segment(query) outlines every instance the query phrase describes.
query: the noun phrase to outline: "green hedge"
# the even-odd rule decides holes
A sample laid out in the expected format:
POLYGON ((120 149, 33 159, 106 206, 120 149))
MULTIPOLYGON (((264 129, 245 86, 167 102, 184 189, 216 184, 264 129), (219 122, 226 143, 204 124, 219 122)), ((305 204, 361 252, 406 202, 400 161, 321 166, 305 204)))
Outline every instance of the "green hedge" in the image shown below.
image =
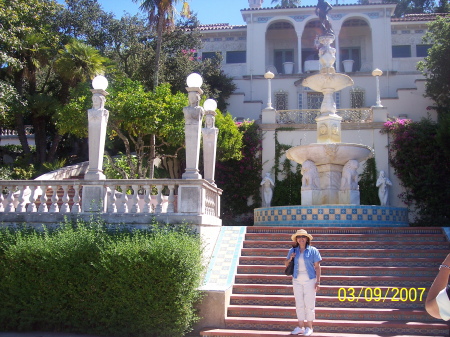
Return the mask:
POLYGON ((194 307, 200 296, 198 289, 202 278, 202 245, 199 237, 186 226, 172 227, 157 227, 144 231, 108 231, 105 227, 80 224, 74 225, 64 225, 58 230, 38 232, 27 229, 0 231, 0 326, 6 331, 63 331, 115 336, 182 336, 191 330, 193 325, 198 319, 194 307))

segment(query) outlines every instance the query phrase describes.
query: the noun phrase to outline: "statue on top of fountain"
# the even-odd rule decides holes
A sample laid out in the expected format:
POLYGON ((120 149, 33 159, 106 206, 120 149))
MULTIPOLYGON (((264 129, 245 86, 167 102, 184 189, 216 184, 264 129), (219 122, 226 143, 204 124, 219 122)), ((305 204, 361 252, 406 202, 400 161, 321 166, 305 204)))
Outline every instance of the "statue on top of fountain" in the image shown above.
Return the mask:
POLYGON ((316 15, 319 17, 320 21, 322 27, 323 35, 334 35, 334 31, 333 30, 330 22, 327 15, 328 13, 332 8, 332 7, 329 3, 324 0, 318 0, 315 10, 316 15))
POLYGON ((327 15, 332 8, 330 4, 324 0, 318 0, 315 10, 316 15, 319 17, 322 29, 322 35, 318 37, 318 41, 322 46, 319 50, 319 61, 321 65, 320 73, 335 73, 334 65, 336 58, 336 49, 331 46, 335 38, 335 35, 330 22, 327 15))

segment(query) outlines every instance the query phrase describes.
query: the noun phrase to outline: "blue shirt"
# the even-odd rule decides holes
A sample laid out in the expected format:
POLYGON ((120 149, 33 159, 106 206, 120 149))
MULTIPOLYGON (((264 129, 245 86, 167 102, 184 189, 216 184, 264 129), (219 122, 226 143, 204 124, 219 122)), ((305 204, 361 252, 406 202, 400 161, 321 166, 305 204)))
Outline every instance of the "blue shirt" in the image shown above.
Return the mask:
MULTIPOLYGON (((322 260, 320 253, 318 249, 310 245, 309 244, 303 253, 304 260, 307 272, 310 279, 316 278, 316 272, 314 267, 314 263, 319 262, 322 260)), ((294 270, 293 277, 297 279, 298 273, 298 259, 300 256, 300 247, 295 248, 291 248, 289 251, 286 259, 290 258, 291 254, 295 252, 294 263, 294 270)))

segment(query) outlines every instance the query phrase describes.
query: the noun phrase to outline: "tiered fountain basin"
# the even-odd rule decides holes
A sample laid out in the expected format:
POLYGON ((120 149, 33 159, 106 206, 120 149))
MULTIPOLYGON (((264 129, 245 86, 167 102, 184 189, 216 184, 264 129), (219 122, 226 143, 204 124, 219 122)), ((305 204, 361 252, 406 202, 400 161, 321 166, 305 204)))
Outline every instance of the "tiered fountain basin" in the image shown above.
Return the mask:
POLYGON ((369 147, 361 144, 345 143, 330 143, 326 144, 320 143, 312 143, 312 144, 296 146, 287 150, 286 155, 287 158, 301 164, 307 160, 311 160, 317 165, 333 164, 338 165, 345 165, 350 160, 356 160, 360 162, 369 158, 372 153, 372 149, 369 147))
POLYGON ((408 226, 408 212, 407 208, 367 205, 325 205, 299 206, 283 206, 263 208, 258 208, 254 210, 254 226, 301 227, 397 227, 408 226))

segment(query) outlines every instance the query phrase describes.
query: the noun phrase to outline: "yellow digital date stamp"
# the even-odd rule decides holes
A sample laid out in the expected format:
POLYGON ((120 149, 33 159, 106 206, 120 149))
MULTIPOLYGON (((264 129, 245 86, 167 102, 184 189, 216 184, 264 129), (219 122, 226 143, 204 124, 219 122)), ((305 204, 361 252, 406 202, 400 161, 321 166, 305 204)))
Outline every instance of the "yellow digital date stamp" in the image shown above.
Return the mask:
POLYGON ((342 302, 346 301, 353 302, 358 302, 360 299, 368 302, 373 301, 378 302, 393 301, 391 302, 400 301, 405 302, 409 301, 413 302, 418 301, 422 301, 426 288, 406 288, 390 287, 386 289, 367 287, 355 288, 349 287, 351 288, 339 288, 338 293, 338 299, 342 302))

